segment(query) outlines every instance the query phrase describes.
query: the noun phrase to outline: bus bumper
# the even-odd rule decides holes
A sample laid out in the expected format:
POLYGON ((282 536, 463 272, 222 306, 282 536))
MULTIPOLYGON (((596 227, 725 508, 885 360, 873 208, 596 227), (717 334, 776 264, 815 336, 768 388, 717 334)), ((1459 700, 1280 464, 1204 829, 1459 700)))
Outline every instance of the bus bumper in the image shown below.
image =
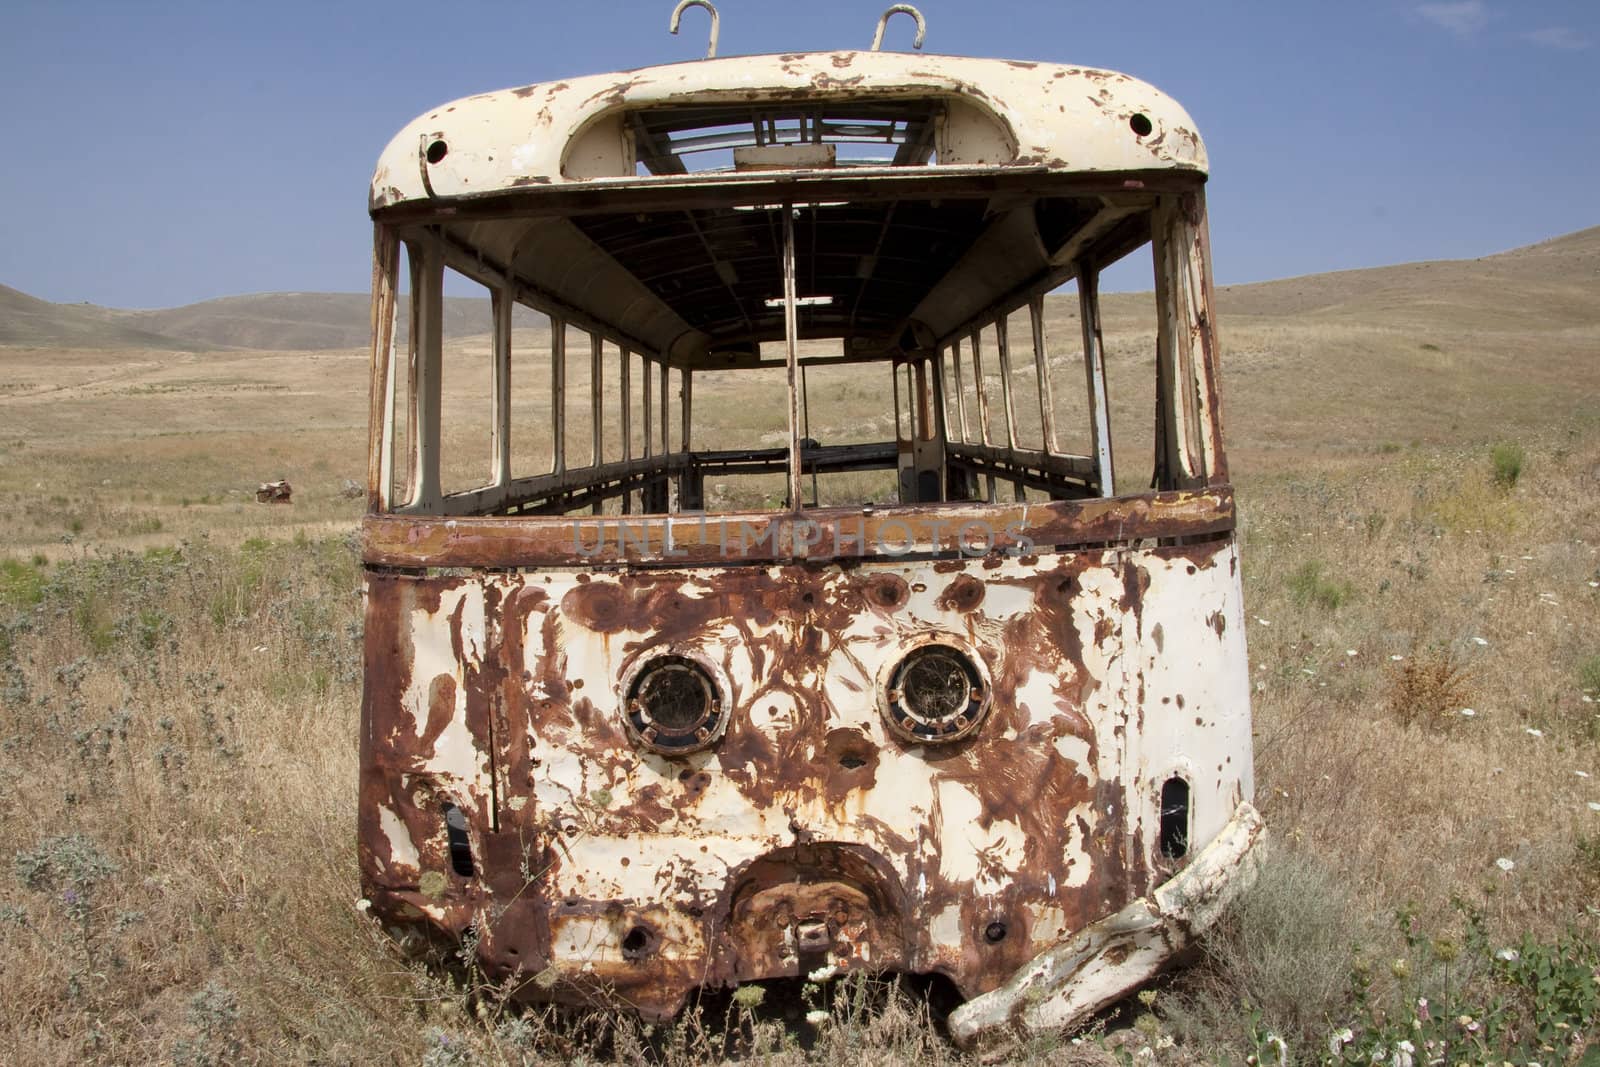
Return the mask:
POLYGON ((962 1048, 995 1054, 1032 1035, 1069 1030, 1151 978, 1215 922, 1228 905, 1244 893, 1254 881, 1267 838, 1262 817, 1250 803, 1241 803, 1225 828, 1187 866, 1149 895, 1082 929, 1016 971, 1003 985, 962 1005, 948 1018, 952 1037, 962 1048))

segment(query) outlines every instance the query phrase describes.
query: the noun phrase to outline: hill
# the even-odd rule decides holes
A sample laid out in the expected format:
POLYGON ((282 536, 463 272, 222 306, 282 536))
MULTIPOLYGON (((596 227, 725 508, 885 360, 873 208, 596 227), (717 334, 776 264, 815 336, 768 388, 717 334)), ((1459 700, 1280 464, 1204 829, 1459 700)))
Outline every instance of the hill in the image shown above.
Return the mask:
MULTIPOLYGON (((1284 318, 1315 322, 1359 321, 1374 326, 1425 328, 1446 319, 1464 328, 1548 328, 1553 321, 1592 325, 1600 319, 1600 226, 1544 242, 1473 260, 1444 260, 1328 273, 1218 288, 1218 311, 1223 321, 1284 318)), ((366 345, 369 334, 368 296, 362 293, 279 292, 230 296, 169 309, 121 310, 86 304, 56 304, 0 285, 0 345, 87 348, 167 348, 182 351, 232 348, 279 351, 345 349, 366 345)), ((490 318, 487 299, 449 298, 444 333, 452 339, 488 333, 490 318)), ((1111 310, 1139 300, 1137 294, 1117 294, 1110 299, 1111 310)), ((1070 317, 1071 297, 1055 297, 1053 312, 1070 317)))
POLYGON ((119 321, 119 316, 132 314, 85 304, 58 304, 45 301, 0 284, 0 345, 22 345, 40 347, 132 348, 167 348, 189 351, 201 346, 187 339, 164 335, 158 331, 143 328, 134 320, 119 321))
POLYGON ((1544 242, 1477 259, 1432 261, 1319 274, 1254 284, 1220 287, 1219 315, 1264 317, 1307 316, 1324 320, 1357 318, 1371 325, 1429 325, 1446 318, 1457 325, 1502 330, 1527 326, 1546 329, 1554 318, 1592 323, 1600 320, 1600 227, 1593 227, 1544 242))
MULTIPOLYGON (((57 304, 0 285, 0 344, 87 349, 163 348, 184 351, 239 349, 275 351, 335 350, 366 346, 370 337, 369 296, 363 293, 262 293, 224 297, 168 309, 136 310, 106 308, 89 304, 57 304)), ((447 298, 444 333, 448 339, 487 333, 491 319, 487 299, 447 298)), ((405 336, 404 318, 399 335, 405 336)))

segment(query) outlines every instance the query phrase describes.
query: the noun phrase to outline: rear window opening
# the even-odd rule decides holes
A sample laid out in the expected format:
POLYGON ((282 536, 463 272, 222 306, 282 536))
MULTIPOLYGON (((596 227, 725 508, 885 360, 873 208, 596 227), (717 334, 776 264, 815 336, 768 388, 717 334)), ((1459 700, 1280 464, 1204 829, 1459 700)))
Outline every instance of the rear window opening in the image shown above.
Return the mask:
POLYGON ((788 105, 674 106, 630 111, 626 121, 633 143, 638 175, 668 175, 736 169, 809 169, 832 166, 921 166, 936 162, 936 123, 945 111, 940 100, 923 100, 832 103, 825 107, 788 105), (798 150, 811 145, 812 153, 798 150))

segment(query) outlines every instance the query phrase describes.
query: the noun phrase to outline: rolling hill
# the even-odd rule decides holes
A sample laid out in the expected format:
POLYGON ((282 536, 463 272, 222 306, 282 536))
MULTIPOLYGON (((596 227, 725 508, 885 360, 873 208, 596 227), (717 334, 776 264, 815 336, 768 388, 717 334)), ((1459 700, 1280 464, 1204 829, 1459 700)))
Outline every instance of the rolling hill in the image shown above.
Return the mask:
MULTIPOLYGON (((1360 321, 1375 326, 1422 329, 1446 320, 1463 327, 1545 329, 1557 320, 1575 325, 1600 323, 1600 230, 1597 226, 1533 245, 1477 259, 1424 262, 1336 272, 1218 288, 1219 314, 1223 321, 1291 318, 1304 322, 1360 321)), ((0 285, 0 345, 87 348, 161 348, 183 351, 219 349, 304 350, 345 349, 366 345, 369 331, 368 298, 364 293, 281 292, 230 296, 169 309, 121 310, 86 304, 55 304, 0 285)), ((447 301, 445 336, 457 338, 486 333, 490 321, 487 300, 453 297, 447 301)), ((1134 298, 1119 294, 1110 310, 1134 298)))

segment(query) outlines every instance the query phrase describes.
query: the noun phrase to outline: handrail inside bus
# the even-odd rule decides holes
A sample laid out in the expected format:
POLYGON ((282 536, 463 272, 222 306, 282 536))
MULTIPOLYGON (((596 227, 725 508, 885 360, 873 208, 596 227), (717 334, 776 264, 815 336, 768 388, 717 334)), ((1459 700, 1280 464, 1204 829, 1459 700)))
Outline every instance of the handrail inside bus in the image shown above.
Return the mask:
POLYGON ((926 20, 917 8, 909 4, 894 4, 889 7, 879 19, 871 47, 871 51, 876 52, 880 51, 887 23, 890 17, 897 13, 904 13, 914 18, 917 28, 912 47, 917 50, 922 49, 926 33, 926 20))
POLYGON ((716 58, 719 36, 720 20, 719 13, 710 0, 680 0, 673 11, 669 26, 670 34, 678 35, 682 15, 689 7, 701 7, 707 10, 710 16, 710 39, 706 59, 716 58))

